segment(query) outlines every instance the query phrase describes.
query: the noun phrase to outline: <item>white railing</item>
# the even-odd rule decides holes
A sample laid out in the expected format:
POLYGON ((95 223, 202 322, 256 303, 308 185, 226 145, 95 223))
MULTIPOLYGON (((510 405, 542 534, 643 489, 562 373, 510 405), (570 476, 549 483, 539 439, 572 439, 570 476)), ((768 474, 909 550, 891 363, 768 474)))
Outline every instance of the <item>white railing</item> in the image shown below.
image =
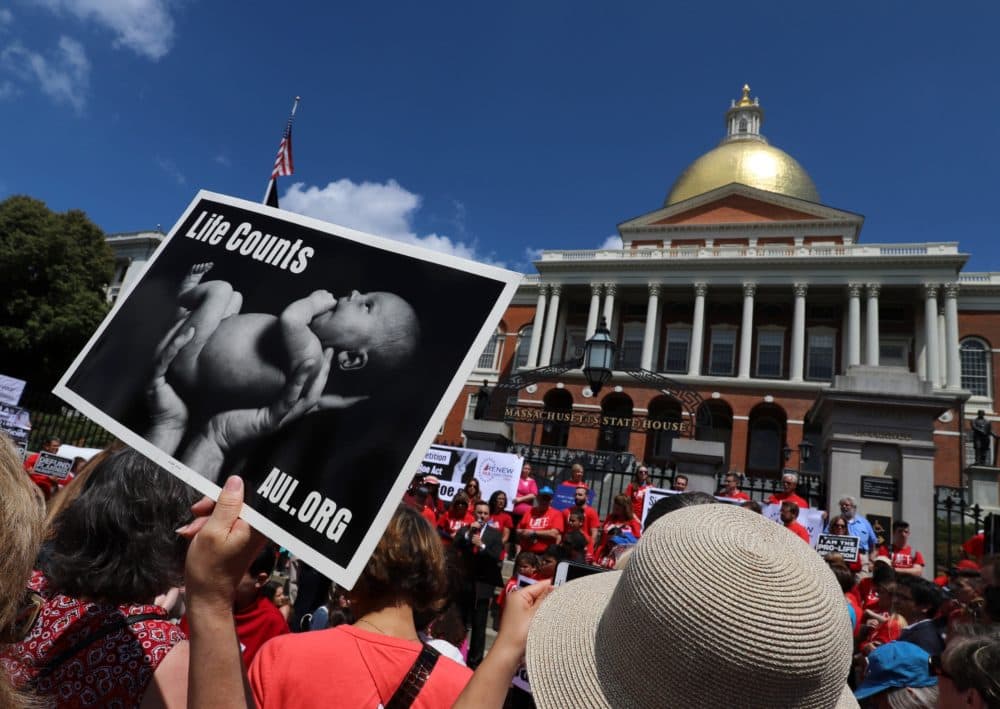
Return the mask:
POLYGON ((708 246, 704 247, 690 246, 667 248, 573 250, 542 251, 541 261, 619 261, 724 258, 734 259, 745 258, 838 258, 960 255, 957 241, 935 243, 869 244, 813 244, 797 246, 772 244, 755 246, 731 245, 708 246))
POLYGON ((959 275, 959 282, 971 285, 1000 285, 1000 273, 992 272, 972 272, 968 273, 963 273, 959 275))

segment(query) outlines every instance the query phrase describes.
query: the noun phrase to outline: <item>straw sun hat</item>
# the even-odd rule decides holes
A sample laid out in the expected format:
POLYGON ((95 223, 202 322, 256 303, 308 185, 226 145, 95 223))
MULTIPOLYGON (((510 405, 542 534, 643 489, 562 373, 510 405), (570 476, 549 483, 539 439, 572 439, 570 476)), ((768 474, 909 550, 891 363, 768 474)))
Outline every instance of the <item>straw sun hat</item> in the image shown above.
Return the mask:
POLYGON ((643 535, 624 570, 602 573, 575 580, 557 589, 544 601, 530 627, 527 650, 527 671, 537 706, 692 708, 858 707, 846 683, 851 661, 852 633, 842 591, 825 563, 814 550, 780 525, 739 507, 720 504, 689 507, 665 515, 643 535))

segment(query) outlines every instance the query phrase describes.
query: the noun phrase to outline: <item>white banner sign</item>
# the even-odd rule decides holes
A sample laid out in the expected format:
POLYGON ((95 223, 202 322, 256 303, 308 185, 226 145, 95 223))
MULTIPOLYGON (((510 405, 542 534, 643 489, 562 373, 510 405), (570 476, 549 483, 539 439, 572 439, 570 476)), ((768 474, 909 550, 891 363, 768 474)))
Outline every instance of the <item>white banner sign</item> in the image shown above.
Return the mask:
POLYGON ((464 489, 465 481, 474 477, 479 481, 481 498, 488 501, 494 491, 503 491, 507 498, 507 511, 512 510, 523 459, 515 454, 434 445, 428 450, 419 468, 420 474, 437 476, 441 484, 438 493, 439 499, 450 501, 458 491, 464 489))
MULTIPOLYGON (((803 525, 809 533, 810 537, 810 545, 815 548, 822 533, 824 528, 823 511, 812 508, 800 509, 797 520, 799 524, 803 525)), ((763 506, 763 514, 779 524, 782 524, 780 517, 781 504, 772 504, 763 506)))

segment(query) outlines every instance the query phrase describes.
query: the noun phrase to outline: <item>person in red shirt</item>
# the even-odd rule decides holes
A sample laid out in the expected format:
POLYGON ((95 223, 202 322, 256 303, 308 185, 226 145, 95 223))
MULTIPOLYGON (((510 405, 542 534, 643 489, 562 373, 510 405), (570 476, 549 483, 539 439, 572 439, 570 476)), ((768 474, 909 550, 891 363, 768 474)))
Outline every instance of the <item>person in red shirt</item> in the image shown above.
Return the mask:
POLYGON ((574 463, 571 468, 570 478, 561 482, 560 486, 581 487, 587 488, 588 486, 584 479, 584 475, 585 471, 583 465, 579 463, 574 463))
POLYGON ((417 484, 404 497, 404 503, 420 512, 423 517, 434 527, 437 523, 437 515, 430 505, 431 499, 429 490, 425 485, 417 484))
POLYGON ((564 527, 572 510, 580 510, 584 517, 584 522, 581 531, 591 540, 600 526, 600 521, 597 511, 587 504, 588 492, 587 488, 582 486, 577 488, 574 494, 574 506, 563 509, 564 527))
POLYGON ((799 513, 799 507, 796 503, 788 501, 781 502, 780 518, 785 528, 792 532, 802 539, 806 544, 812 544, 808 530, 804 526, 797 522, 797 518, 799 513))
POLYGON ((783 492, 773 494, 766 500, 767 504, 780 504, 786 501, 793 502, 801 509, 810 508, 809 502, 796 494, 798 479, 798 475, 793 472, 787 472, 782 475, 783 492))
POLYGON ((619 532, 628 532, 638 539, 641 534, 641 527, 640 520, 635 516, 629 500, 624 494, 619 494, 613 499, 611 512, 606 518, 601 527, 599 545, 602 549, 602 555, 607 547, 612 537, 617 536, 619 532))
POLYGON ((470 511, 469 499, 464 491, 459 491, 454 497, 448 509, 439 519, 437 523, 438 534, 445 545, 450 545, 456 533, 463 527, 470 525, 474 522, 474 518, 470 511))
POLYGON ((546 486, 537 491, 536 503, 529 513, 523 516, 518 526, 518 538, 522 549, 538 554, 542 553, 551 545, 560 543, 563 532, 565 528, 562 514, 557 510, 551 508, 551 501, 554 493, 552 489, 546 486))
POLYGON ((496 528, 501 533, 505 551, 513 528, 513 522, 510 514, 506 512, 507 500, 507 496, 505 492, 498 490, 491 494, 489 500, 490 514, 488 522, 489 526, 496 528))
POLYGON ((632 506, 634 515, 641 519, 646 491, 651 487, 649 480, 649 474, 648 467, 644 464, 638 466, 636 470, 635 479, 629 483, 624 492, 629 499, 632 506))
POLYGON ((718 496, 744 501, 750 500, 749 495, 739 489, 739 474, 731 472, 725 475, 723 488, 718 492, 718 496))
POLYGON ((43 440, 40 452, 29 454, 25 460, 23 465, 26 472, 28 472, 32 480, 42 491, 46 499, 50 498, 58 483, 56 480, 46 475, 36 474, 33 471, 41 452, 46 452, 56 456, 61 445, 61 440, 57 437, 49 437, 43 440))
POLYGON ((896 520, 893 524, 893 540, 890 547, 880 546, 876 555, 890 557, 893 568, 897 574, 903 574, 921 576, 923 571, 925 562, 921 552, 913 550, 909 544, 910 527, 909 523, 903 520, 896 520))
POLYGON ((985 555, 985 534, 983 530, 971 537, 962 544, 962 549, 967 558, 972 560, 981 565, 985 555))
POLYGON ((586 542, 586 547, 584 550, 585 561, 592 564, 593 556, 593 537, 586 533, 585 528, 585 513, 578 508, 570 508, 564 511, 569 513, 566 517, 565 523, 567 536, 572 532, 580 532, 586 542))

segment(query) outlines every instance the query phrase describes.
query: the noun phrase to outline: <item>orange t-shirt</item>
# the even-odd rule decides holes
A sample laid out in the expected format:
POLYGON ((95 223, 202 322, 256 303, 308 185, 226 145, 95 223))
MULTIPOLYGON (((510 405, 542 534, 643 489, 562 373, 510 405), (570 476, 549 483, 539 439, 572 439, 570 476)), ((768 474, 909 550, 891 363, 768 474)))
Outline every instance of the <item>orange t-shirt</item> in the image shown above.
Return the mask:
MULTIPOLYGON (((258 653, 248 672, 250 686, 257 706, 310 709, 317 706, 337 706, 375 709, 386 704, 400 685, 422 649, 421 643, 391 637, 342 624, 332 629, 281 636, 265 644, 258 653)), ((411 706, 415 709, 434 709, 453 705, 472 675, 472 671, 445 657, 439 657, 425 684, 411 706)))

